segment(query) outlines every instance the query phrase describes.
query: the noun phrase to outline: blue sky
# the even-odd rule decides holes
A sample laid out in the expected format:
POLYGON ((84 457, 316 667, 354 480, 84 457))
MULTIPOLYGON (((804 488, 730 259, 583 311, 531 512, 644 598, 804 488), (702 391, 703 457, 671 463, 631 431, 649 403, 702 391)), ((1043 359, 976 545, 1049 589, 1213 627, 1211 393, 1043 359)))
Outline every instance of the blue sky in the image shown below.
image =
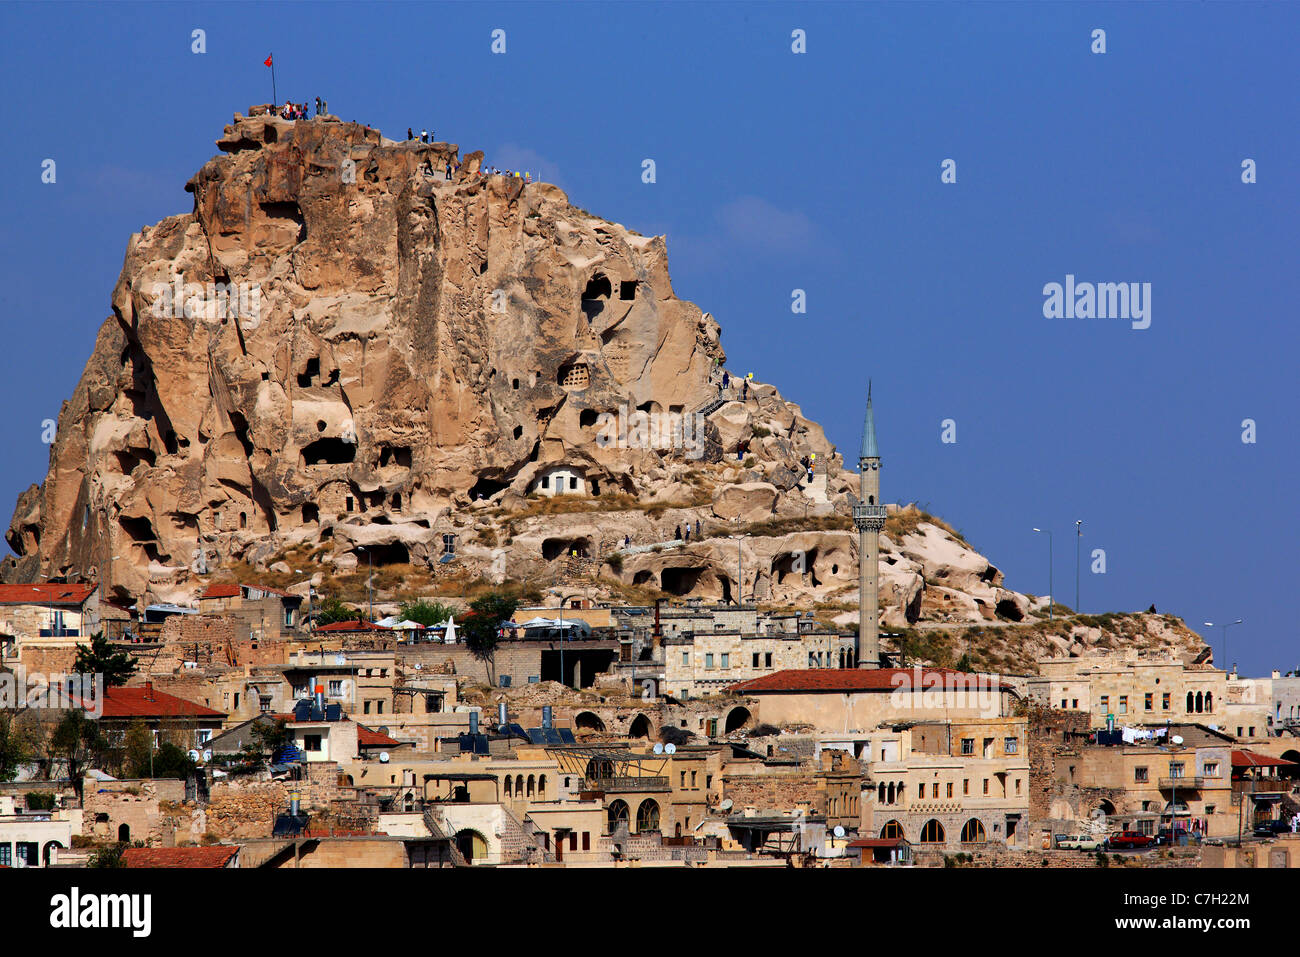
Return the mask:
POLYGON ((1047 591, 1047 546, 1032 526, 1054 529, 1057 598, 1074 605, 1074 520, 1084 520, 1083 611, 1159 609, 1199 622, 1240 617, 1229 656, 1249 672, 1300 666, 1300 645, 1286 596, 1294 580, 1297 405, 1295 247, 1300 171, 1293 45, 1300 21, 1297 4, 444 4, 0 5, 8 141, 0 156, 0 304, 9 320, 2 381, 10 412, 0 422, 9 458, 0 476, 2 513, 48 466, 40 420, 56 417, 88 358, 132 231, 193 206, 183 183, 209 156, 230 114, 271 97, 265 56, 274 50, 279 99, 327 98, 332 112, 399 136, 422 125, 499 165, 541 170, 583 208, 647 234, 666 234, 675 290, 719 318, 731 368, 774 383, 853 456, 868 375, 874 379, 885 499, 922 502, 963 531, 1023 592, 1047 591), (1069 274, 1083 281, 1152 283, 1151 328, 1137 331, 1118 319, 1044 319, 1042 287, 1069 274), (792 289, 807 291, 807 315, 790 313, 792 289), (957 183, 940 183, 940 163, 956 160, 957 183), (1258 183, 1240 182, 1244 158, 1256 160, 1258 183), (506 54, 491 54, 491 31, 506 30, 506 54), (41 162, 57 161, 57 183, 41 184, 41 162), (191 53, 192 30, 206 30, 206 54, 191 53), (791 53, 793 29, 806 30, 807 53, 791 53), (1089 51, 1095 28, 1106 30, 1106 54, 1089 51), (1104 548, 1106 573, 1091 573, 1089 554, 1104 548), (644 158, 656 160, 657 182, 640 181, 644 158), (943 420, 956 421, 956 443, 940 441, 943 420), (1246 418, 1256 420, 1257 442, 1240 441, 1246 418))

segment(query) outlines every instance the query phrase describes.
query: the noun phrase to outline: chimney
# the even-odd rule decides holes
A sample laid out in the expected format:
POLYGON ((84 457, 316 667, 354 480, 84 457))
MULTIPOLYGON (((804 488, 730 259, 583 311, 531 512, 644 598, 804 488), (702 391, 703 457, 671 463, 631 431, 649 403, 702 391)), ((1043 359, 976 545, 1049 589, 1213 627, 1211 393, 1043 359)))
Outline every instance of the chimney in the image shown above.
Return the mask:
POLYGON ((475 735, 479 734, 479 712, 476 710, 470 712, 469 717, 469 733, 475 735))
POLYGON ((151 701, 155 701, 152 681, 151 680, 144 682, 144 689, 145 693, 144 696, 145 700, 151 701))
POLYGON ((550 730, 552 726, 552 706, 546 704, 542 709, 542 727, 546 730, 550 730))

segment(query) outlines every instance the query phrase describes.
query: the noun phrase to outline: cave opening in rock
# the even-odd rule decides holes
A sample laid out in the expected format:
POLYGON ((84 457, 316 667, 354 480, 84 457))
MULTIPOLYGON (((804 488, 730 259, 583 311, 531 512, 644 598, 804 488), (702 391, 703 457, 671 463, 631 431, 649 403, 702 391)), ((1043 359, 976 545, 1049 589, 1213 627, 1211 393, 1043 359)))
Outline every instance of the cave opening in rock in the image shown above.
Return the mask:
POLYGON ((598 418, 598 414, 596 410, 592 409, 585 409, 580 412, 580 419, 579 424, 583 427, 590 427, 596 425, 598 418))
POLYGON ((514 428, 512 434, 514 439, 519 439, 522 435, 522 426, 516 426, 514 428))
POLYGON ((134 542, 147 542, 155 540, 156 536, 150 520, 146 517, 132 518, 123 516, 119 520, 120 526, 134 542))
POLYGON ((591 549, 591 539, 585 538, 567 539, 549 538, 544 540, 542 544, 542 555, 545 560, 549 561, 576 553, 576 557, 584 558, 589 557, 591 549))
POLYGON ((284 201, 282 202, 263 202, 259 204, 262 211, 269 219, 287 220, 297 226, 296 242, 301 242, 306 239, 307 233, 304 217, 298 204, 292 201, 284 201))
POLYGON ((662 590, 671 594, 681 596, 689 594, 697 585, 703 570, 696 568, 670 568, 662 569, 661 576, 661 584, 662 590))
POLYGON ((311 357, 307 362, 303 371, 297 375, 297 383, 300 388, 306 388, 315 384, 320 374, 320 362, 318 357, 311 357))
POLYGON ((602 274, 596 273, 588 282, 582 294, 581 307, 588 320, 592 321, 603 309, 606 301, 612 296, 612 286, 610 280, 602 274))
POLYGON ((620 300, 627 301, 635 300, 638 284, 638 280, 623 280, 620 284, 620 300))
POLYGON ((409 551, 404 544, 398 542, 389 544, 380 544, 358 547, 354 551, 359 561, 359 568, 366 566, 367 554, 371 563, 376 567, 397 564, 409 564, 410 560, 409 551))
POLYGON ((1000 618, 1015 621, 1021 621, 1023 618, 1023 614, 1020 609, 1014 601, 1010 599, 1003 599, 996 604, 995 609, 995 614, 1000 618))
POLYGON ((468 493, 472 502, 481 499, 489 499, 494 495, 507 488, 509 484, 481 476, 478 481, 470 488, 468 493))
POLYGON ((302 507, 302 520, 304 524, 310 525, 317 524, 319 520, 319 509, 317 505, 312 503, 304 503, 302 507))
POLYGON ((230 411, 229 416, 234 433, 242 446, 246 458, 252 457, 254 447, 249 436, 249 427, 247 421, 242 414, 237 411, 230 411))
POLYGON ((395 465, 401 468, 410 468, 412 463, 412 456, 410 446, 389 446, 382 446, 379 465, 381 468, 390 465, 395 465))
POLYGON ((339 438, 325 437, 312 442, 301 451, 302 465, 332 465, 347 464, 354 461, 356 448, 354 444, 346 442, 339 438))

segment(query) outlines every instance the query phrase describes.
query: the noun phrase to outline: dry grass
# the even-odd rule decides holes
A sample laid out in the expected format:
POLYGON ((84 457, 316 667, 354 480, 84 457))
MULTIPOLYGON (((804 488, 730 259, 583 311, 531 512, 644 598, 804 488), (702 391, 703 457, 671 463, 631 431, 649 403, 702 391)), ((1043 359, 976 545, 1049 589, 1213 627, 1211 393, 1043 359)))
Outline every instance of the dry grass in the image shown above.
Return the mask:
POLYGON ((914 505, 909 505, 887 517, 884 532, 895 542, 901 541, 902 537, 917 532, 921 523, 928 523, 941 529, 954 539, 969 548, 973 548, 963 534, 942 519, 914 505))

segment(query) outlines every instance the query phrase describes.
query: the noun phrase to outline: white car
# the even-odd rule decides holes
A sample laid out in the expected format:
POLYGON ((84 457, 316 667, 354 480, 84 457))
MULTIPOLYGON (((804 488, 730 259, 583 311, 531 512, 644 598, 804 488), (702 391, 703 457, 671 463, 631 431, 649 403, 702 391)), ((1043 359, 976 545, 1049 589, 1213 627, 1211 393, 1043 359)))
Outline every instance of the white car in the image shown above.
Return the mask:
POLYGON ((1085 851, 1095 851, 1105 848, 1105 839, 1100 837, 1082 834, 1056 835, 1056 848, 1061 849, 1071 849, 1085 851))

